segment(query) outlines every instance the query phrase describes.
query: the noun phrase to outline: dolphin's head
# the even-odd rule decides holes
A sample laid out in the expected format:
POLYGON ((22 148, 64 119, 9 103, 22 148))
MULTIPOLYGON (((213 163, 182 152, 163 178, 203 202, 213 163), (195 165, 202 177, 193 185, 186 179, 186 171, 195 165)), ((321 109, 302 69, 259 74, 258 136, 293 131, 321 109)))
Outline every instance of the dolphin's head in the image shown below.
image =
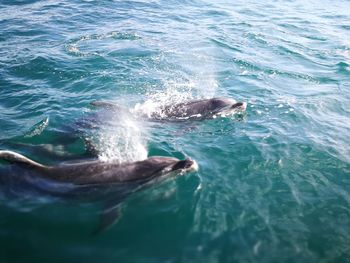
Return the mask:
POLYGON ((141 160, 142 165, 138 166, 139 170, 139 175, 142 175, 143 178, 138 179, 152 179, 160 177, 167 177, 171 175, 178 174, 184 174, 188 172, 197 170, 198 166, 195 161, 188 158, 184 160, 180 160, 176 158, 170 157, 166 157, 154 156, 142 161, 141 160))
POLYGON ((179 160, 173 165, 172 166, 171 170, 177 172, 181 173, 184 173, 192 171, 197 171, 198 169, 198 165, 195 161, 188 158, 184 159, 186 160, 179 160))
POLYGON ((217 115, 228 115, 236 113, 243 112, 246 110, 247 104, 246 102, 237 102, 236 100, 228 98, 214 98, 210 99, 210 107, 212 112, 217 115))

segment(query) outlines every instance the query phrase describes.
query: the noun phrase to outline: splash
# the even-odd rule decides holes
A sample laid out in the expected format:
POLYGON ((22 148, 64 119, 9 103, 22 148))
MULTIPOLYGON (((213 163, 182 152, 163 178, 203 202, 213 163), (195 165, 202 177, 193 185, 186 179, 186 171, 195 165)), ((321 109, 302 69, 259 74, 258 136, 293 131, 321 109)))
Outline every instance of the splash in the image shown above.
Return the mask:
POLYGON ((216 81, 212 76, 204 80, 198 77, 191 80, 184 81, 182 80, 177 80, 166 81, 163 90, 152 90, 146 93, 146 100, 142 103, 137 103, 131 111, 137 115, 141 115, 150 117, 154 114, 160 117, 166 117, 164 112, 162 110, 165 106, 174 105, 179 103, 186 102, 196 99, 207 98, 213 97, 218 86, 216 81), (205 94, 205 90, 207 91, 205 94))
MULTIPOLYGON (((168 105, 179 103, 193 99, 193 96, 191 92, 191 88, 185 89, 174 89, 170 87, 162 91, 151 92, 146 95, 147 99, 144 103, 137 103, 132 110, 133 113, 137 115, 145 115, 151 117, 153 113, 157 113, 160 115, 165 113, 161 113, 161 108, 168 105)), ((162 116, 165 117, 167 116, 162 116)))
POLYGON ((93 146, 97 149, 99 160, 107 162, 129 162, 143 160, 147 158, 148 152, 146 146, 147 130, 143 124, 137 121, 127 114, 120 114, 104 125, 99 129, 96 135, 89 138, 88 140, 92 142, 93 146))
POLYGON ((47 117, 42 120, 34 125, 24 136, 26 138, 28 138, 36 136, 41 134, 48 125, 49 123, 49 118, 47 117))

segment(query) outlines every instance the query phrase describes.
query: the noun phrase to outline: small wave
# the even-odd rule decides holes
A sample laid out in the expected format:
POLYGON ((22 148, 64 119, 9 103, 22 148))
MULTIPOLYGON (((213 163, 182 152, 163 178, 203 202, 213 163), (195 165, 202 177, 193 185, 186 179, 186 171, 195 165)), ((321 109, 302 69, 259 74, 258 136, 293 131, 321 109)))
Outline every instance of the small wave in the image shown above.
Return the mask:
MULTIPOLYGON (((65 48, 68 53, 75 56, 92 56, 99 55, 104 52, 104 48, 110 43, 106 43, 106 41, 110 42, 114 40, 119 41, 132 41, 141 39, 141 37, 135 33, 130 33, 113 31, 108 33, 100 34, 94 34, 86 35, 73 39, 67 44, 65 48), (98 41, 101 43, 94 43, 98 41)), ((109 49, 106 50, 109 51, 109 49)))
POLYGON ((234 58, 233 60, 239 67, 245 71, 254 72, 254 71, 258 72, 262 72, 270 76, 278 76, 290 78, 294 79, 298 79, 305 80, 305 81, 313 83, 318 84, 326 82, 329 83, 334 81, 335 80, 329 78, 327 79, 320 77, 315 77, 308 74, 305 74, 296 72, 284 71, 276 69, 260 66, 257 65, 248 61, 242 59, 234 58))

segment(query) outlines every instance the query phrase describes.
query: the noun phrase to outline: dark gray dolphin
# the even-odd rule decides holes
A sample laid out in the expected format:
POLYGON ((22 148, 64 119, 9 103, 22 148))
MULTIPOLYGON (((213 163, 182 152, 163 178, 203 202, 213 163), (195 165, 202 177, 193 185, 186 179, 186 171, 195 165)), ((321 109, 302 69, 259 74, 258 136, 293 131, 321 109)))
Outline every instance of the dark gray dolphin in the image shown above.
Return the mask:
POLYGON ((121 107, 110 102, 98 101, 91 102, 91 105, 109 110, 116 112, 127 112, 129 115, 134 113, 144 119, 152 121, 175 121, 198 120, 208 119, 227 116, 236 113, 245 112, 247 104, 244 102, 237 102, 236 100, 229 98, 211 98, 209 99, 205 99, 193 100, 172 105, 161 106, 150 114, 146 114, 143 112, 138 111, 136 112, 121 107))
MULTIPOLYGON (((103 198, 104 207, 101 216, 99 225, 94 233, 98 233, 110 226, 119 218, 121 206, 126 198, 131 194, 143 188, 160 182, 172 176, 196 170, 198 167, 196 162, 190 159, 180 160, 176 158, 168 157, 150 157, 141 161, 121 163, 111 162, 105 162, 89 159, 49 166, 41 164, 13 151, 0 150, 0 160, 5 160, 13 165, 5 165, 9 168, 3 172, 0 171, 0 189, 4 188, 4 176, 9 178, 7 182, 12 186, 14 180, 19 181, 20 187, 15 192, 23 190, 27 197, 28 188, 33 188, 37 194, 43 194, 55 197, 68 198, 72 198, 80 200, 84 200, 84 198, 93 199, 103 198)), ((9 190, 13 193, 13 188, 9 190)))
POLYGON ((126 183, 135 181, 143 183, 168 174, 173 172, 178 173, 195 170, 197 166, 196 162, 190 159, 181 160, 171 157, 150 157, 141 161, 120 163, 116 162, 103 162, 99 160, 84 160, 50 166, 41 164, 13 151, 0 150, 0 159, 23 166, 32 171, 34 175, 46 179, 61 182, 72 183, 76 185, 106 184, 113 183, 126 183))
POLYGON ((206 99, 194 100, 190 101, 162 107, 157 111, 151 114, 151 118, 156 119, 162 120, 166 119, 173 120, 194 120, 209 119, 218 117, 223 116, 227 116, 239 112, 245 111, 246 107, 246 102, 238 102, 233 99, 227 98, 212 98, 210 99, 206 99))

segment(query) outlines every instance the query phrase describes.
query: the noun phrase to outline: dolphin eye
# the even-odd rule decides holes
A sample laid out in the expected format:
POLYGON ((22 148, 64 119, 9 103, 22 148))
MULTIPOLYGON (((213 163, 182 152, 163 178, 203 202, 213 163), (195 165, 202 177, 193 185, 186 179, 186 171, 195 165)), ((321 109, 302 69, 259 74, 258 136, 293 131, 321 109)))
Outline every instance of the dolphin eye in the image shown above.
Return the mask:
POLYGON ((242 107, 244 104, 242 102, 238 102, 234 104, 230 107, 233 109, 235 108, 242 107))

